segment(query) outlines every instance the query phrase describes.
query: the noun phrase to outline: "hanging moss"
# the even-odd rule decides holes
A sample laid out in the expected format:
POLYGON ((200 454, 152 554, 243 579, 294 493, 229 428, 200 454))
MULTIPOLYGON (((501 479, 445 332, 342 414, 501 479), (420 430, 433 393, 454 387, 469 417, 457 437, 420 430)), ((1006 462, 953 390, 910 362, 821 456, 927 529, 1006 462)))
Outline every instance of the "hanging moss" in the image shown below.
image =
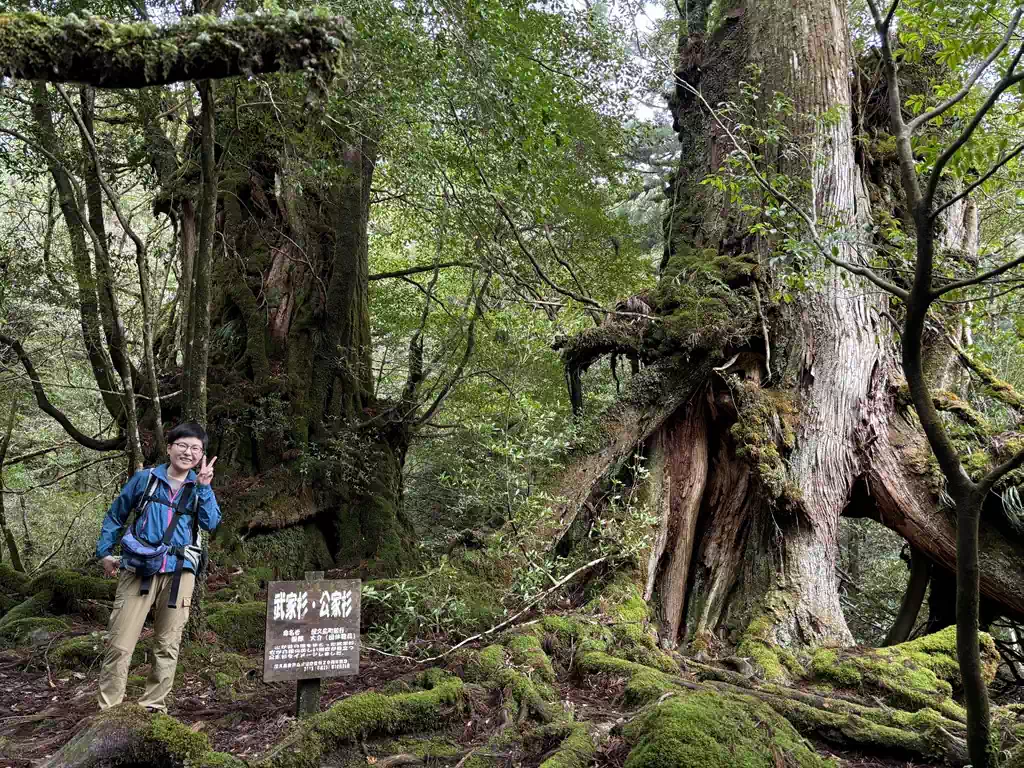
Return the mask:
POLYGON ((624 736, 633 747, 625 764, 626 768, 775 768, 782 764, 807 768, 824 768, 836 764, 817 755, 787 720, 757 699, 721 693, 680 693, 664 701, 625 728, 624 736))
POLYGON ((92 15, 55 18, 36 13, 0 14, 0 75, 26 79, 84 83, 107 88, 133 88, 198 79, 210 79, 283 70, 317 70, 323 73, 333 72, 340 64, 341 55, 352 35, 345 19, 318 14, 290 12, 286 14, 253 16, 241 15, 224 21, 210 16, 194 16, 163 28, 150 23, 116 24, 92 15))

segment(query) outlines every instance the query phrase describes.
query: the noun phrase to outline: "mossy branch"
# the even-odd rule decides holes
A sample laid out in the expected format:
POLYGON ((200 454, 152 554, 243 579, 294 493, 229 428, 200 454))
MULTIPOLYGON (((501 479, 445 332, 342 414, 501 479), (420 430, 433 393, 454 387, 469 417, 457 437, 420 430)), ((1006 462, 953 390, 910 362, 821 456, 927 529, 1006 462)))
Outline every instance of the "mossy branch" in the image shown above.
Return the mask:
POLYGON ((201 15, 164 28, 150 23, 115 24, 93 16, 51 17, 36 13, 0 14, 0 76, 56 82, 75 82, 102 88, 137 88, 191 80, 212 79, 289 70, 312 70, 321 73, 334 73, 351 38, 350 26, 343 17, 291 13, 269 16, 239 16, 225 21, 201 15))
POLYGON ((958 344, 954 343, 952 339, 947 337, 962 363, 966 367, 981 379, 985 387, 986 394, 1015 409, 1024 409, 1024 397, 1008 382, 998 377, 993 369, 975 358, 958 344))

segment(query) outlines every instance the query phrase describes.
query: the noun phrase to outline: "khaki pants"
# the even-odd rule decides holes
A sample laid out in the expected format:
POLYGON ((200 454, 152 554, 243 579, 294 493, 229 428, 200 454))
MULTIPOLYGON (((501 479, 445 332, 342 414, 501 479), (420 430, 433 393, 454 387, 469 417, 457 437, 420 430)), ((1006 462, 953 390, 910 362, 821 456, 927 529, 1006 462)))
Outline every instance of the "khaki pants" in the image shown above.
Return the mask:
POLYGON ((131 659, 150 607, 154 606, 154 637, 153 660, 145 691, 138 704, 151 709, 166 711, 165 699, 173 686, 182 631, 188 620, 195 578, 192 572, 184 571, 181 577, 176 609, 167 606, 174 573, 154 574, 148 595, 139 594, 141 579, 130 571, 121 570, 109 627, 109 637, 99 680, 98 704, 101 710, 120 704, 124 697, 131 659))

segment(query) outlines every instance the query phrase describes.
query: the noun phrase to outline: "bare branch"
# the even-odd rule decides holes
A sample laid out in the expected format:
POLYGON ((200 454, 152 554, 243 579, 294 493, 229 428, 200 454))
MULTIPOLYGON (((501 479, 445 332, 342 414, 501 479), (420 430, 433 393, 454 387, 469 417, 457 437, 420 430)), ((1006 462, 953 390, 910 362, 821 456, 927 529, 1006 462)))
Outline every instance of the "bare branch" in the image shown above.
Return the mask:
POLYGON ((417 425, 421 425, 429 421, 437 410, 447 398, 455 384, 460 378, 463 370, 470 359, 475 348, 475 327, 477 321, 483 313, 484 295, 490 282, 492 273, 488 272, 485 276, 477 296, 473 317, 470 322, 467 332, 467 339, 465 351, 462 359, 444 387, 427 410, 417 421, 417 425))
POLYGON ((957 139, 949 145, 937 160, 931 172, 926 192, 923 199, 925 210, 930 209, 943 171, 946 166, 959 149, 969 140, 984 118, 1005 91, 1018 83, 1024 81, 1024 73, 1018 74, 1013 74, 1024 50, 1024 44, 1022 44, 1003 79, 993 89, 984 103, 977 110, 969 123, 957 139))
POLYGON ((971 192, 979 187, 996 173, 1000 168, 1004 166, 1024 150, 1024 141, 1011 152, 1000 159, 983 175, 969 185, 962 191, 934 211, 930 215, 933 220, 945 210, 957 202, 967 197, 971 192))
POLYGON ((67 434, 80 444, 93 450, 102 451, 110 451, 122 448, 126 444, 123 436, 108 440, 99 440, 92 438, 78 430, 64 413, 55 407, 49 400, 42 385, 39 377, 30 358, 19 341, 0 333, 0 342, 12 348, 24 367, 32 383, 33 390, 38 407, 58 422, 64 429, 67 434))
POLYGON ((921 126, 942 114, 954 106, 967 96, 980 77, 1009 44, 1024 9, 1018 8, 1014 13, 1007 27, 1006 33, 1000 43, 984 61, 980 63, 964 85, 954 96, 928 112, 922 114, 910 121, 907 125, 907 130, 912 134, 921 126))
POLYGON ((1002 477, 1024 465, 1024 450, 1017 453, 1004 463, 996 467, 981 479, 978 484, 978 488, 982 493, 987 494, 1002 477))
POLYGON ((410 275, 441 269, 454 267, 475 268, 480 265, 470 262, 450 262, 433 265, 420 266, 394 271, 372 274, 366 278, 370 281, 404 277, 410 275))
POLYGON ((1007 272, 1024 263, 1024 254, 1018 257, 997 267, 975 276, 974 277, 953 282, 933 290, 929 297, 929 302, 933 301, 937 298, 947 293, 966 287, 984 282, 1007 272))
POLYGON ((883 69, 888 88, 889 112, 892 133, 896 140, 896 151, 901 173, 901 179, 911 210, 916 210, 921 198, 920 187, 910 140, 911 135, 903 119, 901 97, 897 66, 890 42, 890 25, 895 6, 883 20, 875 0, 867 0, 879 39, 883 69))
POLYGON ((899 4, 899 0, 894 0, 885 18, 884 23, 884 27, 887 31, 890 28, 891 22, 897 9, 899 4))

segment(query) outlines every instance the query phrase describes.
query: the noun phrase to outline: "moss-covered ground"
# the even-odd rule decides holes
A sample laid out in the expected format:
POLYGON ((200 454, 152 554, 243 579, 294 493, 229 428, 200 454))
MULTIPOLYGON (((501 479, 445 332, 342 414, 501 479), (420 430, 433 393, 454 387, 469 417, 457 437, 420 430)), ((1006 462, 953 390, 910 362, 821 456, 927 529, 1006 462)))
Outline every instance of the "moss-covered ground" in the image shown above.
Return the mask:
MULTIPOLYGON (((70 582, 50 577, 36 584, 45 595, 26 607, 29 582, 4 574, 24 598, 6 612, 0 633, 8 647, 0 658, 0 706, 25 715, 0 722, 0 758, 37 759, 58 751, 69 767, 106 749, 140 765, 307 768, 316 766, 413 765, 483 768, 511 765, 547 768, 765 767, 816 768, 844 765, 833 755, 851 753, 922 766, 961 763, 964 712, 957 700, 959 682, 951 630, 888 649, 819 648, 796 653, 771 646, 754 621, 734 652, 751 660, 757 674, 744 676, 711 659, 700 663, 659 647, 656 621, 630 573, 609 577, 578 595, 575 609, 523 616, 523 621, 424 666, 364 649, 359 676, 324 681, 321 714, 299 722, 293 719, 294 684, 261 682, 266 572, 214 578, 208 607, 210 631, 202 642, 184 646, 168 715, 152 716, 128 704, 96 718, 93 697, 104 645, 102 630, 82 614, 59 613, 51 593, 70 582)), ((479 598, 467 623, 482 628, 498 614, 473 578, 453 566, 430 584, 419 578, 374 583, 379 595, 404 596, 424 616, 442 595, 479 598)), ((996 708, 1002 753, 1020 764, 1024 710, 996 708)), ((148 629, 133 659, 127 692, 129 703, 142 694, 152 658, 148 629)), ((103 602, 94 585, 86 583, 77 599, 103 602)), ((994 648, 986 638, 983 646, 991 674, 994 648)))

